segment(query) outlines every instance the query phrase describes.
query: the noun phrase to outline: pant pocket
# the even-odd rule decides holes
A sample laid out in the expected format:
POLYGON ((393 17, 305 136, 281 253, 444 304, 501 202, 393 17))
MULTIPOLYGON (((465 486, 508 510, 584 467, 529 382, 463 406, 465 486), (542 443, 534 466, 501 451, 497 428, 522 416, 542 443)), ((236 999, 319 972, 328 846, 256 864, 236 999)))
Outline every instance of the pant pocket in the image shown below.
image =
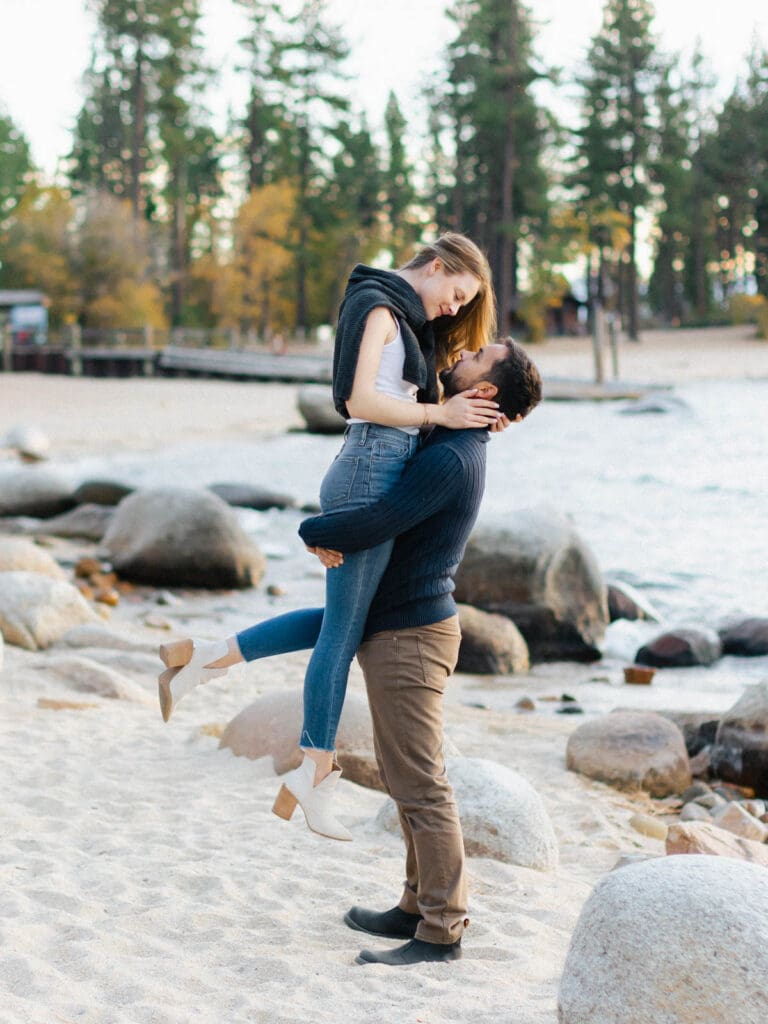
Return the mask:
POLYGON ((349 501, 360 475, 360 459, 357 457, 340 454, 331 465, 325 475, 321 484, 319 497, 322 511, 327 512, 349 501))

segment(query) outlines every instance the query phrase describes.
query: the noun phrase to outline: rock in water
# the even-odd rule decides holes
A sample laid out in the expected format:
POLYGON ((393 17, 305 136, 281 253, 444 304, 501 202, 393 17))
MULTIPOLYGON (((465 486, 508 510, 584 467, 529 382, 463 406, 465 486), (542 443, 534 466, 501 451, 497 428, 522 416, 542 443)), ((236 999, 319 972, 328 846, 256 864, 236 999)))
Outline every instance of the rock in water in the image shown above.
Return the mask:
POLYGON ((505 616, 486 613, 467 605, 459 604, 458 609, 461 632, 461 642, 457 670, 465 673, 517 674, 527 672, 530 666, 527 646, 517 627, 505 616))
POLYGON ((106 506, 115 506, 132 492, 134 488, 114 481, 93 479, 85 481, 79 485, 73 494, 73 500, 79 505, 84 504, 106 506))
POLYGON ((188 586, 214 589, 254 586, 264 573, 265 561, 259 549, 238 524, 235 513, 223 500, 207 491, 178 488, 161 488, 134 492, 119 504, 103 541, 114 569, 126 578, 161 586, 188 586))
POLYGON ((456 597, 458 601, 511 618, 526 640, 532 661, 557 660, 592 661, 598 659, 608 617, 605 585, 593 554, 578 536, 569 522, 551 510, 539 508, 519 511, 508 515, 504 529, 479 528, 471 537, 456 577, 456 597))
POLYGON ((113 510, 106 506, 94 504, 83 504, 69 511, 45 521, 44 532, 49 535, 73 538, 82 538, 94 541, 101 541, 108 528, 113 515, 113 510))
POLYGON ((301 388, 297 397, 298 410, 306 422, 307 430, 311 432, 325 434, 342 434, 346 427, 346 421, 336 410, 333 401, 332 388, 320 385, 314 385, 301 388))
POLYGON ((660 615, 652 605, 632 586, 622 581, 613 580, 607 584, 607 597, 610 623, 622 619, 633 621, 638 620, 644 620, 656 622, 660 621, 660 615))
POLYGON ((650 712, 614 712, 583 724, 569 737, 566 752, 567 768, 619 788, 630 790, 642 789, 657 797, 680 793, 691 784, 691 773, 682 734, 676 726, 660 715, 650 712))
POLYGON ((720 721, 711 755, 712 772, 726 781, 754 789, 756 796, 768 796, 768 682, 763 682, 746 688, 745 692, 732 708, 723 715, 720 721))
POLYGON ((746 619, 734 621, 719 629, 719 635, 723 645, 723 652, 727 654, 745 657, 756 657, 768 654, 768 619, 754 617, 746 619))
POLYGON ((705 666, 712 664, 722 656, 722 644, 717 634, 713 630, 677 629, 663 634, 638 650, 635 657, 636 663, 650 666, 671 668, 678 667, 705 666))
POLYGON ((768 1017, 768 872, 756 865, 719 857, 667 856, 620 868, 599 881, 583 908, 570 943, 558 994, 558 1024, 741 1024, 762 1024, 768 1017))
POLYGON ((0 474, 0 516, 24 516, 47 518, 61 513, 73 507, 72 489, 70 484, 48 469, 32 466, 25 468, 21 468, 0 474))
POLYGON ((267 510, 271 508, 284 509, 295 507, 296 501, 292 496, 244 483, 217 483, 209 485, 208 489, 230 505, 249 508, 259 511, 267 510))

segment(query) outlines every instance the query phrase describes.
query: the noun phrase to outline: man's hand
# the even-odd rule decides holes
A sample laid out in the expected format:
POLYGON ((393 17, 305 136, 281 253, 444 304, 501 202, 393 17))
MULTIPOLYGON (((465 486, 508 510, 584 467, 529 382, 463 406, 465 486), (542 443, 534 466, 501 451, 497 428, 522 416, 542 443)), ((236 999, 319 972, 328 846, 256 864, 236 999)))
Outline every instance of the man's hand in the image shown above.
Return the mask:
POLYGON ((344 560, 341 552, 336 551, 319 547, 312 547, 305 545, 308 551, 318 557, 322 564, 327 569, 335 568, 342 565, 344 560))

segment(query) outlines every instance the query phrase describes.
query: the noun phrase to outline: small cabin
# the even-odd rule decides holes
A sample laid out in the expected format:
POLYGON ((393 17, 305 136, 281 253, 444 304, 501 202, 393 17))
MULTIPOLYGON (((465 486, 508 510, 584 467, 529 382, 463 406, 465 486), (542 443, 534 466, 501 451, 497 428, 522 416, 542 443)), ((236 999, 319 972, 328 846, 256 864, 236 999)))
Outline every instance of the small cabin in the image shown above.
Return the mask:
POLYGON ((14 344, 36 343, 43 344, 47 340, 48 324, 48 298, 42 291, 20 289, 18 290, 0 290, 0 324, 8 323, 14 344))

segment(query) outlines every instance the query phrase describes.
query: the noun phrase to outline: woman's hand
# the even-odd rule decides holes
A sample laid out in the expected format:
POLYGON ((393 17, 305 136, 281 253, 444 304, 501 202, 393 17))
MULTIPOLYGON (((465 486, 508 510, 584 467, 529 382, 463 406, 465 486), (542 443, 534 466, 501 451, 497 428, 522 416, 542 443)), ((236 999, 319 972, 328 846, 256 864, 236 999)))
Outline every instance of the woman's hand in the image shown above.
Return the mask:
POLYGON ((327 569, 335 568, 342 565, 344 560, 341 552, 336 551, 319 547, 312 547, 305 545, 308 551, 318 557, 322 564, 327 569))
POLYGON ((454 396, 439 406, 435 407, 436 413, 430 417, 430 421, 442 426, 454 429, 476 428, 487 427, 496 423, 502 415, 498 410, 498 403, 478 396, 478 389, 470 389, 454 396))
POLYGON ((523 417, 520 413, 515 417, 514 421, 510 421, 506 415, 502 413, 499 419, 491 426, 490 431, 495 433, 504 431, 510 426, 512 422, 518 423, 522 421, 523 417))

